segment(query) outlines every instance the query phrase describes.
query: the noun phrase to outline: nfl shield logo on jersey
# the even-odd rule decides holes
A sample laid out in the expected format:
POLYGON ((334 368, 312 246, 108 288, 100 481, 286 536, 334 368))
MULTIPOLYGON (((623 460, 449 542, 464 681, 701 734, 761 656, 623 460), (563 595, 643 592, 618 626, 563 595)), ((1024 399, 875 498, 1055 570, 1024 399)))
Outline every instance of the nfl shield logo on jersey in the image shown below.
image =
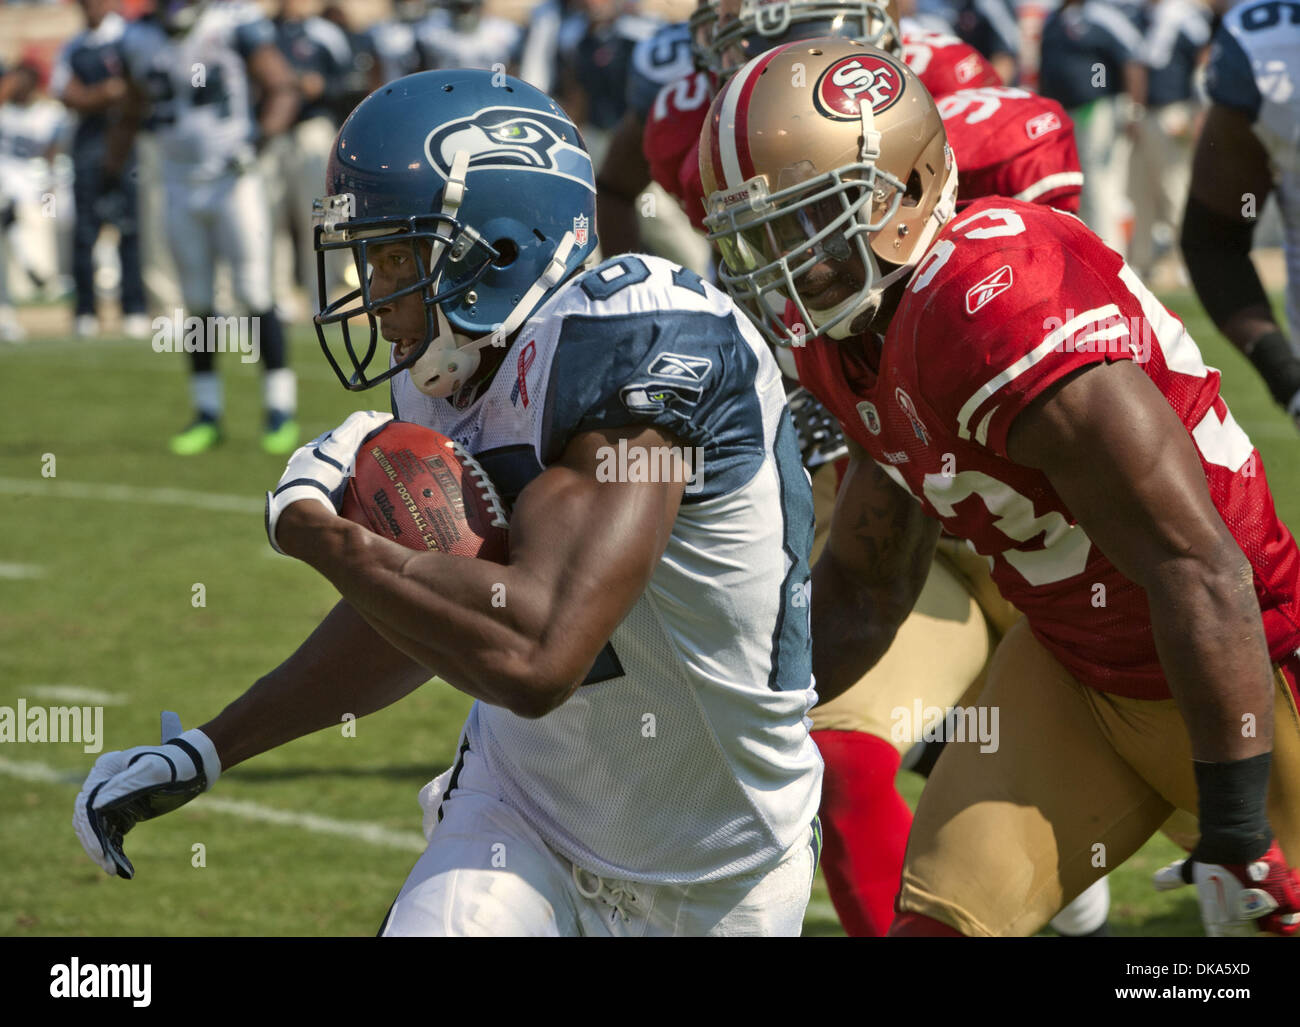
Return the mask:
POLYGON ((573 233, 576 246, 580 247, 585 246, 588 240, 588 230, 589 220, 585 215, 581 215, 573 219, 573 233))
POLYGON ((882 429, 877 409, 874 404, 868 401, 863 401, 857 404, 857 409, 866 428, 872 435, 879 435, 882 429))

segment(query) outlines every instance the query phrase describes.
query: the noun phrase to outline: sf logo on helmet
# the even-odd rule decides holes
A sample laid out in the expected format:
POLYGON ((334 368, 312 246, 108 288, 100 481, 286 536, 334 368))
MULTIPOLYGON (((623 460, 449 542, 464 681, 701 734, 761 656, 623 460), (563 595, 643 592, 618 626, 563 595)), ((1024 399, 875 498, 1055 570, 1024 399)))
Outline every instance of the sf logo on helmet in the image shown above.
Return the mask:
POLYGON ((570 124, 565 120, 533 109, 494 107, 480 110, 473 115, 443 124, 430 132, 425 141, 425 154, 431 166, 445 178, 458 151, 466 151, 470 154, 469 169, 516 170, 543 172, 571 179, 594 191, 594 177, 590 157, 580 146, 565 140, 564 135, 570 124))
POLYGON ((904 89, 904 78, 901 69, 893 62, 874 55, 864 54, 841 59, 825 70, 819 78, 814 91, 816 105, 823 114, 841 120, 856 120, 860 118, 859 105, 864 102, 869 103, 873 113, 877 114, 894 105, 902 96, 904 89))

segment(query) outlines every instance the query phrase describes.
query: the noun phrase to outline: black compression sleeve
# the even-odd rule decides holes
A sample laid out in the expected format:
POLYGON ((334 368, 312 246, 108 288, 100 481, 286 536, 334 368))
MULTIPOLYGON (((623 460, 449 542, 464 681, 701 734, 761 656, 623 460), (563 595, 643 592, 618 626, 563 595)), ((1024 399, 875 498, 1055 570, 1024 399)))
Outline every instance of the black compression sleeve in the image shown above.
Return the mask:
POLYGON ((1234 314, 1247 307, 1268 304, 1262 284, 1250 258, 1254 222, 1224 216, 1212 210, 1194 197, 1189 197, 1184 217, 1181 239, 1183 255, 1197 295, 1216 325, 1220 327, 1234 314))

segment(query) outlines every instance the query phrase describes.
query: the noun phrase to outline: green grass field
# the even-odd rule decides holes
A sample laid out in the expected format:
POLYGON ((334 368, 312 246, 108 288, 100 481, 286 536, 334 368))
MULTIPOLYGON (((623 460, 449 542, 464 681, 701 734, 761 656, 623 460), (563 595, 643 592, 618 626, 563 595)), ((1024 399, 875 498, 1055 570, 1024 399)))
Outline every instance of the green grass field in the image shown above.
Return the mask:
MULTIPOLYGON (((258 368, 223 358, 228 410, 226 444, 203 458, 172 458, 164 443, 190 416, 182 356, 154 354, 148 342, 35 340, 0 353, 0 706, 103 702, 103 751, 156 742, 161 709, 175 709, 188 727, 207 720, 301 642, 337 598, 330 585, 305 566, 270 553, 261 525, 262 492, 277 480, 284 462, 257 449, 261 415, 258 368), (202 585, 207 605, 194 606, 195 585, 202 585)), ((138 874, 132 883, 108 878, 85 858, 70 826, 72 800, 95 758, 76 744, 0 744, 0 935, 372 935, 423 844, 416 794, 422 784, 448 765, 469 698, 434 681, 396 706, 356 724, 355 738, 333 729, 298 741, 233 770, 210 795, 132 832, 126 845, 138 874)), ((1291 525, 1300 524, 1300 441, 1243 358, 1227 347, 1186 294, 1167 298, 1197 337, 1208 362, 1224 370, 1226 400, 1264 455, 1280 513, 1291 525)), ((1112 875, 1112 927, 1117 934, 1199 934, 1192 894, 1156 895, 1149 874, 1179 851, 1159 836, 1112 875)), ((295 335, 305 438, 332 427, 360 404, 385 405, 386 393, 354 397, 339 388, 307 331, 295 335)), ((820 879, 804 927, 810 936, 841 933, 820 879)), ((899 785, 913 803, 923 782, 905 773, 899 785)))

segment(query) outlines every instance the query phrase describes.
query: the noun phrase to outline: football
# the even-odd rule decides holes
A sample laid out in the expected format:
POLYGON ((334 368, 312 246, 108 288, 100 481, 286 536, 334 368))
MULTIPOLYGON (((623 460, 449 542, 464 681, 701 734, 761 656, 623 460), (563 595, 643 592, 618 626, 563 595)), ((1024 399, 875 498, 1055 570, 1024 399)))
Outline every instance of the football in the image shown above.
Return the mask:
POLYGON ((393 421, 366 441, 357 452, 355 472, 345 492, 341 515, 406 547, 420 551, 431 550, 503 563, 508 559, 508 522, 498 495, 486 472, 463 447, 436 431, 412 423, 393 421))

